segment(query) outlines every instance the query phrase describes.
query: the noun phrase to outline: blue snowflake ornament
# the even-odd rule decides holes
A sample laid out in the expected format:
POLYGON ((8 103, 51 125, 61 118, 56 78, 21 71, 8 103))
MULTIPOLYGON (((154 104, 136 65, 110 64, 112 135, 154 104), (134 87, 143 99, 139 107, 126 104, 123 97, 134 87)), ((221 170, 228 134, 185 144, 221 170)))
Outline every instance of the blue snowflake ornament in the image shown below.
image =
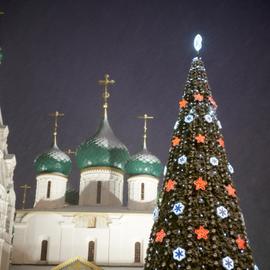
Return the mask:
POLYGON ((230 163, 228 163, 227 167, 230 173, 233 174, 234 173, 234 169, 230 163))
POLYGON ((159 216, 159 211, 158 207, 156 207, 153 212, 153 220, 156 221, 157 221, 157 220, 159 216))
POLYGON ((186 254, 185 249, 181 248, 182 247, 177 247, 173 252, 173 258, 178 261, 179 261, 183 260, 186 256, 186 254))
POLYGON ((213 119, 212 119, 211 115, 208 114, 204 116, 205 121, 209 123, 212 123, 213 119))
POLYGON ((222 259, 222 264, 224 268, 228 270, 232 270, 234 267, 234 261, 228 256, 222 259))
POLYGON ((175 215, 179 215, 183 213, 185 207, 181 202, 177 202, 179 203, 174 204, 172 211, 173 211, 175 215))
POLYGON ((213 166, 217 166, 219 163, 218 159, 216 157, 212 157, 210 158, 210 162, 213 166))
POLYGON ((184 119, 185 123, 190 123, 194 120, 194 116, 190 114, 186 116, 185 117, 184 119))
POLYGON ((184 155, 183 155, 179 157, 178 160, 178 164, 181 164, 182 165, 186 163, 187 161, 187 157, 184 155))
POLYGON ((218 208, 217 206, 216 212, 219 217, 223 219, 228 217, 229 215, 228 210, 223 206, 219 206, 218 208))

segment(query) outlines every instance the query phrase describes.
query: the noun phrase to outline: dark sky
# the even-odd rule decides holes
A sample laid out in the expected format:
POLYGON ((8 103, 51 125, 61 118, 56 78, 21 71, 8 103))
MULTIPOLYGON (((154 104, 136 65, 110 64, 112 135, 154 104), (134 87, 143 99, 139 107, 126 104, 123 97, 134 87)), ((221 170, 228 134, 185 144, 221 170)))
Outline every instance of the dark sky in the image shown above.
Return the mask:
MULTIPOLYGON (((101 117, 101 90, 96 81, 102 78, 107 71, 117 83, 111 91, 109 118, 115 133, 126 145, 132 154, 141 149, 142 123, 135 117, 146 112, 155 115, 156 119, 151 123, 149 148, 166 164, 173 126, 178 114, 178 100, 182 95, 187 74, 191 61, 195 54, 192 44, 195 34, 200 33, 204 39, 203 48, 201 54, 205 63, 213 93, 219 105, 218 116, 222 124, 229 158, 235 169, 234 181, 237 188, 248 229, 248 233, 258 265, 264 270, 269 269, 270 223, 270 168, 269 163, 270 145, 270 78, 269 74, 270 54, 270 6, 268 1, 198 1, 116 0, 112 1, 92 0, 44 0, 4 1, 0 0, 0 7, 6 14, 1 18, 0 33, 0 43, 5 53, 5 60, 0 69, 0 102, 5 122, 10 127, 9 152, 16 154, 18 164, 15 173, 15 182, 18 206, 21 205, 22 195, 18 185, 25 183, 32 185, 32 191, 28 198, 28 206, 32 205, 36 182, 33 167, 34 157, 49 147, 51 143, 51 124, 48 114, 56 110, 64 112, 65 116, 60 125, 59 144, 62 149, 75 148, 87 137, 95 132, 101 117)), ((70 185, 77 189, 79 182, 79 172, 74 164, 70 185)))

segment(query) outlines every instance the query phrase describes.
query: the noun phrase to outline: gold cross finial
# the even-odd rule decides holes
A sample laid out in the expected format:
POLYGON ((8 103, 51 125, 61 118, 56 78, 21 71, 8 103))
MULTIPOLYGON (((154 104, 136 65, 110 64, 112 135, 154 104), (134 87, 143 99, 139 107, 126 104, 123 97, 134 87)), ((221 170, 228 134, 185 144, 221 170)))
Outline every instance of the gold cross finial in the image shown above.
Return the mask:
POLYGON ((109 77, 110 77, 109 74, 105 74, 104 77, 104 79, 98 81, 99 85, 100 85, 104 86, 104 90, 103 95, 104 102, 103 106, 104 110, 104 119, 107 119, 108 100, 110 96, 110 93, 108 91, 108 86, 111 85, 115 84, 115 82, 114 80, 110 80, 109 77))
POLYGON ((55 113, 50 113, 49 116, 54 117, 54 121, 53 136, 53 145, 56 146, 57 146, 57 137, 58 123, 58 119, 59 117, 63 117, 64 115, 64 113, 61 113, 57 111, 53 112, 55 113))
POLYGON ((143 119, 144 121, 144 131, 143 140, 144 138, 143 145, 143 149, 147 149, 147 124, 148 122, 146 121, 151 120, 155 118, 152 116, 150 116, 146 114, 142 115, 144 116, 138 116, 139 119, 143 119))
POLYGON ((23 185, 21 185, 20 188, 23 189, 23 196, 22 205, 22 209, 26 208, 25 207, 26 201, 27 190, 31 188, 32 187, 26 184, 23 185))

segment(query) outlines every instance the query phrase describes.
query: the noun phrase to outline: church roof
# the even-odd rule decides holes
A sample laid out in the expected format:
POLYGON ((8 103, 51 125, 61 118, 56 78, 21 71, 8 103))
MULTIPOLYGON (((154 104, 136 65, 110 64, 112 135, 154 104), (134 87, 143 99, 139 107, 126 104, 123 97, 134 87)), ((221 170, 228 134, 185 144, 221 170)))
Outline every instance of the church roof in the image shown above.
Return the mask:
POLYGON ((142 151, 132 156, 131 157, 125 167, 127 173, 131 175, 145 174, 150 175, 156 177, 160 177, 163 168, 161 162, 157 157, 150 153, 147 149, 143 149, 142 151))
POLYGON ((76 160, 78 165, 80 169, 84 169, 90 167, 97 167, 101 166, 112 167, 124 170, 125 165, 129 157, 129 153, 127 148, 115 135, 110 125, 108 120, 106 116, 101 122, 100 126, 98 130, 94 136, 88 139, 79 146, 76 152, 76 160))
POLYGON ((37 174, 46 173, 59 173, 68 176, 71 170, 71 161, 69 157, 69 156, 59 149, 57 145, 55 143, 52 148, 38 156, 35 160, 34 163, 35 170, 37 174))

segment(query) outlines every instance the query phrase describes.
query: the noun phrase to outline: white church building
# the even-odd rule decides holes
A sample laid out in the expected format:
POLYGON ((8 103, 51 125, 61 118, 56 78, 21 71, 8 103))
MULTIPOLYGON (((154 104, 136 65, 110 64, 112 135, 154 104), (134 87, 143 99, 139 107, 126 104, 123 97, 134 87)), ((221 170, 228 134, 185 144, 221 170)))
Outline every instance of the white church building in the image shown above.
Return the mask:
MULTIPOLYGON (((12 258, 13 269, 49 269, 72 258, 79 256, 105 269, 119 269, 142 268, 150 234, 153 222, 152 213, 156 203, 158 185, 162 170, 162 165, 159 159, 149 152, 146 145, 147 133, 147 120, 153 118, 146 115, 142 117, 145 121, 144 132, 144 142, 142 151, 130 157, 127 147, 115 136, 110 126, 107 114, 109 93, 108 86, 114 83, 106 74, 105 79, 99 82, 104 88, 104 102, 103 106, 104 114, 96 134, 87 139, 79 145, 75 154, 77 166, 80 170, 80 178, 79 201, 78 205, 70 205, 65 202, 65 197, 69 175, 71 170, 71 161, 68 155, 59 149, 57 142, 57 132, 58 118, 63 114, 55 112, 55 124, 52 147, 37 157, 34 163, 37 181, 34 208, 18 210, 15 218, 12 258), (124 185, 128 187, 127 203, 123 203, 124 185), (39 266, 36 268, 31 268, 31 265, 39 266)), ((11 162, 6 178, 0 178, 6 198, 2 204, 11 205, 11 215, 14 208, 14 202, 8 196, 7 189, 13 188, 10 174, 15 163, 14 157, 7 157, 3 160, 1 151, 0 164, 11 162)), ((0 149, 6 149, 2 134, 0 149)), ((9 248, 9 240, 4 240, 9 248)), ((1 225, 1 232, 6 230, 1 225)))
POLYGON ((14 155, 8 153, 7 140, 9 132, 8 126, 4 125, 1 112, 0 108, 0 270, 8 270, 9 268, 10 257, 12 248, 12 240, 14 220, 15 210, 15 202, 16 198, 14 190, 13 175, 14 169, 16 165, 16 160, 14 155))

